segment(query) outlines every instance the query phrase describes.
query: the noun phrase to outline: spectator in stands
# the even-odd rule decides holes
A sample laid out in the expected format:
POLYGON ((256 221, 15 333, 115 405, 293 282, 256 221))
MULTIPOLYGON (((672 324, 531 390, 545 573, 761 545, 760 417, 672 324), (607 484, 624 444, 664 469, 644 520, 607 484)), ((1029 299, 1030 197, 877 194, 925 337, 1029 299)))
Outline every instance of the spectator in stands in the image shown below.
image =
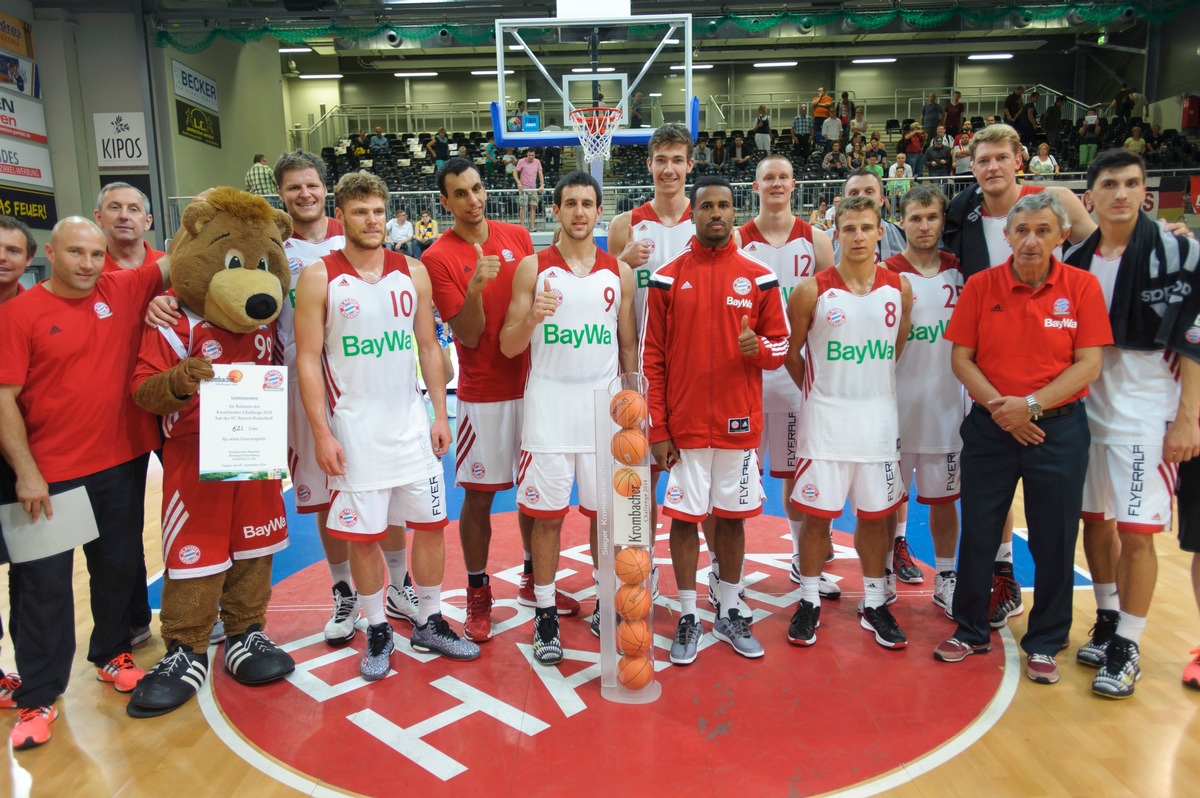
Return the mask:
POLYGON ((900 153, 906 154, 906 161, 914 177, 920 176, 922 164, 922 155, 924 148, 924 133, 921 123, 913 122, 909 130, 904 133, 897 159, 900 153))
POLYGON ((1060 171, 1059 166, 1054 156, 1050 155, 1049 143, 1043 142, 1038 145, 1036 156, 1029 161, 1029 171, 1039 180, 1047 180, 1058 176, 1060 171))
POLYGON ((856 113, 857 109, 856 105, 850 100, 848 92, 843 91, 840 99, 836 105, 835 111, 832 115, 837 117, 843 126, 843 136, 849 132, 850 124, 856 113))
MULTIPOLYGON (((561 169, 561 156, 562 148, 558 146, 548 146, 543 149, 542 157, 544 164, 545 170, 551 173, 551 177, 561 169)), ((543 129, 546 131, 563 131, 562 127, 559 125, 556 117, 552 116, 548 118, 548 123, 543 129)))
POLYGON ((841 152, 841 142, 834 139, 831 143, 831 149, 825 156, 822 163, 822 167, 825 179, 833 179, 844 180, 849 172, 849 165, 846 155, 841 152))
POLYGON ((1041 126, 1050 145, 1057 149, 1061 140, 1061 129, 1062 111, 1065 101, 1065 96, 1060 95, 1055 98, 1054 103, 1047 108, 1041 119, 1041 126))
POLYGON ((1148 153, 1153 153, 1147 140, 1142 137, 1142 128, 1139 126, 1134 126, 1129 137, 1125 140, 1123 145, 1124 149, 1140 156, 1144 156, 1148 153))
POLYGON ((369 142, 369 148, 373 157, 378 157, 387 153, 390 146, 390 142, 384 134, 381 126, 377 125, 374 129, 374 135, 371 136, 369 142))
POLYGON ((837 206, 842 200, 842 195, 836 195, 826 211, 825 218, 825 229, 827 230, 832 226, 836 213, 837 206))
POLYGON ((853 171, 866 166, 866 157, 861 142, 851 144, 851 149, 847 156, 850 166, 850 170, 853 171))
POLYGON ((810 215, 809 223, 812 227, 823 230, 826 229, 826 215, 829 209, 829 204, 827 200, 822 199, 816 208, 814 208, 810 215))
POLYGON ((952 96, 952 100, 947 103, 943 110, 943 120, 947 133, 953 137, 958 135, 966 118, 965 104, 961 100, 961 92, 955 91, 952 96))
POLYGON ((1164 140, 1163 138, 1161 125, 1157 124, 1154 124, 1151 129, 1150 134, 1146 137, 1152 148, 1156 151, 1160 148, 1164 140))
POLYGON ((813 120, 808 114, 808 109, 806 105, 801 105, 797 114, 792 121, 792 127, 794 144, 793 155, 800 159, 807 160, 811 152, 813 140, 813 120))
POLYGON ((420 249, 416 246, 414 225, 409 221, 406 208, 401 207, 396 210, 394 218, 387 223, 385 230, 385 246, 392 250, 414 257, 419 257, 420 249))
POLYGON ((754 148, 764 155, 771 153, 771 121, 765 105, 759 105, 758 111, 752 131, 754 136, 754 148))
POLYGON ((711 150, 707 147, 708 143, 706 138, 700 138, 693 152, 693 159, 694 163, 693 170, 696 174, 705 174, 712 168, 711 157, 711 150))
POLYGON ((485 167, 486 171, 490 173, 498 173, 502 165, 500 155, 496 147, 493 134, 490 130, 484 147, 485 167))
POLYGON ((541 193, 544 189, 544 175, 541 162, 537 158, 533 148, 526 148, 525 157, 516 164, 513 176, 520 193, 519 204, 520 223, 524 227, 526 220, 526 207, 529 211, 529 231, 536 231, 537 211, 541 193))
POLYGON ((429 210, 422 210, 415 229, 415 234, 416 242, 422 252, 430 246, 439 236, 439 231, 437 221, 432 219, 431 214, 429 210))
POLYGON ((1113 101, 1110 104, 1115 118, 1119 120, 1126 119, 1130 116, 1130 111, 1133 104, 1130 96, 1133 90, 1126 82, 1122 82, 1119 87, 1113 101))
POLYGON ((849 122, 849 128, 851 136, 858 134, 865 137, 868 133, 869 129, 869 125, 865 118, 865 113, 863 107, 855 107, 853 118, 849 122))
POLYGON ((971 155, 969 146, 974 134, 972 123, 968 120, 963 120, 961 132, 956 136, 953 151, 955 162, 955 175, 971 175, 971 155))
POLYGON ((506 148, 500 162, 503 163, 506 175, 510 176, 514 173, 517 163, 517 157, 515 154, 514 148, 506 148))
POLYGON ((1149 102, 1146 96, 1135 88, 1130 92, 1130 118, 1136 120, 1144 120, 1147 114, 1149 102))
POLYGON ((368 140, 368 133, 366 128, 360 128, 359 132, 355 135, 351 135, 351 143, 358 147, 366 147, 368 140))
POLYGON ((998 120, 996 115, 988 115, 985 119, 984 127, 992 125, 997 124, 998 120))
POLYGON ((882 186, 885 171, 883 166, 878 163, 877 154, 873 151, 866 153, 866 163, 863 170, 876 175, 879 179, 882 186))
POLYGON ((643 120, 642 105, 644 97, 642 91, 636 91, 631 101, 630 124, 630 128, 640 128, 644 126, 643 120))
MULTIPOLYGON (((930 177, 944 177, 949 176, 953 160, 953 155, 946 136, 934 136, 934 138, 924 154, 924 164, 930 177)), ((938 130, 945 130, 939 124, 938 130)))
POLYGON ((1024 145, 1028 148, 1033 146, 1037 132, 1037 111, 1036 104, 1041 94, 1036 90, 1030 93, 1028 100, 1021 108, 1016 122, 1013 126, 1018 132, 1024 145))
POLYGON ((1094 115, 1092 124, 1088 124, 1088 117, 1085 118, 1078 131, 1079 143, 1079 166, 1084 167, 1088 165, 1096 153, 1100 142, 1101 132, 1098 115, 1094 115))
POLYGON ((814 128, 815 142, 821 142, 823 137, 822 125, 832 114, 833 98, 826 94, 824 87, 819 87, 816 95, 811 102, 812 115, 814 128))
POLYGON ((830 143, 834 141, 840 141, 843 129, 840 119, 835 116, 830 116, 823 120, 821 130, 823 145, 826 152, 830 151, 830 143))
POLYGON ((440 127, 434 137, 427 142, 426 146, 428 151, 436 161, 435 168, 440 170, 443 165, 450 157, 450 146, 447 132, 444 127, 440 127))
POLYGON ((265 154, 255 154, 252 165, 245 175, 246 190, 251 193, 262 196, 277 195, 278 191, 273 171, 266 161, 265 154))
POLYGON ((939 142, 948 148, 952 148, 954 143, 953 137, 947 132, 947 128, 943 125, 938 125, 935 129, 935 134, 927 143, 927 147, 939 142))
POLYGON ((1003 106, 1004 121, 1011 126, 1015 127, 1017 118, 1019 117, 1023 102, 1025 88, 1023 85, 1018 87, 1005 98, 1003 106))
POLYGON ((889 166, 886 148, 882 145, 879 132, 875 132, 870 134, 870 140, 864 150, 868 158, 873 154, 876 156, 878 165, 885 169, 889 166))
POLYGON ((930 92, 926 102, 921 109, 920 120, 924 133, 924 137, 926 141, 932 140, 939 125, 943 124, 944 112, 938 101, 936 92, 930 92))
POLYGON ((728 153, 725 144, 724 138, 717 138, 713 140, 713 145, 710 158, 713 171, 718 173, 722 173, 726 171, 726 163, 728 159, 728 153))
POLYGON ((899 201, 910 189, 913 183, 914 173, 910 165, 906 162, 908 154, 901 152, 896 154, 896 159, 888 171, 887 196, 892 202, 893 207, 898 207, 899 201))
POLYGON ((730 170, 734 176, 742 176, 751 165, 752 161, 752 146, 745 142, 743 136, 739 135, 735 135, 733 144, 728 154, 728 162, 730 166, 730 170))

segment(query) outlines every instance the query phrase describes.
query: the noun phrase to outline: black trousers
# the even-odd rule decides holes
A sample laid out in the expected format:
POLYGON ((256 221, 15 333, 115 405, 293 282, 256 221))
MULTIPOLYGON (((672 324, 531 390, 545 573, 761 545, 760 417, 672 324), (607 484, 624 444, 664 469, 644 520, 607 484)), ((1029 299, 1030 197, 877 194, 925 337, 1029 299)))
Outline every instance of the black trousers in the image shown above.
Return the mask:
POLYGON ((1177 483, 1178 536, 1181 549, 1193 553, 1200 553, 1200 458, 1195 458, 1180 464, 1177 483))
POLYGON ((995 554, 1001 540, 1004 523, 1019 480, 1023 483, 1029 547, 1035 565, 1034 604, 1021 645, 1026 653, 1055 655, 1068 640, 1072 617, 1074 555, 1078 534, 1090 438, 1085 407, 1081 402, 1073 413, 1055 418, 1044 418, 1035 423, 1046 433, 1042 444, 1023 446, 994 422, 988 412, 975 404, 962 423, 961 485, 962 525, 953 613, 958 625, 955 637, 974 646, 988 641, 991 633, 988 612, 995 554))
MULTIPOLYGON (((100 536, 83 547, 89 573, 93 627, 87 659, 99 667, 130 648, 130 633, 134 604, 145 591, 145 570, 142 538, 148 453, 125 463, 79 479, 50 484, 51 497, 82 485, 87 489, 100 536)), ((16 582, 19 599, 19 613, 13 625, 16 666, 23 680, 14 697, 20 708, 51 705, 66 689, 76 647, 72 575, 74 550, 42 559, 10 566, 10 579, 16 582)))

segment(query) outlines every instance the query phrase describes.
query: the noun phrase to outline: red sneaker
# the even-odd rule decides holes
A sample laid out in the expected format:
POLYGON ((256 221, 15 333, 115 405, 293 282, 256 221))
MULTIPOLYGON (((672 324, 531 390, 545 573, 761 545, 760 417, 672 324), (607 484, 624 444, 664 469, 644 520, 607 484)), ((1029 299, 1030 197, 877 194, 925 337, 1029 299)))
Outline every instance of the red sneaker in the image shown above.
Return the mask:
POLYGON ((467 639, 477 643, 487 642, 491 636, 491 609, 494 602, 489 584, 479 588, 467 587, 467 616, 464 625, 464 635, 467 639))
POLYGON ((1182 680, 1185 685, 1196 689, 1200 689, 1200 645, 1189 653, 1194 657, 1185 667, 1183 671, 1182 680))
MULTIPOLYGON (((518 595, 518 603, 523 606, 537 608, 532 575, 528 574, 522 574, 518 595)), ((558 616, 574 616, 580 613, 580 605, 578 601, 560 591, 556 591, 556 608, 558 616)))
POLYGON ((25 749, 35 747, 45 743, 51 738, 50 725, 57 717, 57 710, 51 706, 20 709, 18 719, 10 735, 11 744, 14 749, 25 749))
POLYGON ((117 691, 123 693, 128 693, 134 690, 146 672, 137 666, 130 653, 122 653, 115 657, 103 666, 97 668, 97 680, 112 683, 117 691))
POLYGON ((21 679, 19 675, 15 673, 9 673, 0 678, 0 708, 6 709, 17 707, 13 699, 13 694, 21 683, 21 679))

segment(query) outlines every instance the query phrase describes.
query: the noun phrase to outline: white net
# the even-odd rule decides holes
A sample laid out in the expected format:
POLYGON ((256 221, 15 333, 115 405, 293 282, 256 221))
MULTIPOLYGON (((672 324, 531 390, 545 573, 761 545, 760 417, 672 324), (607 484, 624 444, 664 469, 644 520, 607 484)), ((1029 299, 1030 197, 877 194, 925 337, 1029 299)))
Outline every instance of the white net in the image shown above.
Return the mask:
POLYGON ((612 138, 622 116, 622 111, 618 108, 602 107, 572 109, 569 116, 573 128, 579 139, 584 151, 584 159, 590 163, 598 159, 608 159, 610 155, 612 138))

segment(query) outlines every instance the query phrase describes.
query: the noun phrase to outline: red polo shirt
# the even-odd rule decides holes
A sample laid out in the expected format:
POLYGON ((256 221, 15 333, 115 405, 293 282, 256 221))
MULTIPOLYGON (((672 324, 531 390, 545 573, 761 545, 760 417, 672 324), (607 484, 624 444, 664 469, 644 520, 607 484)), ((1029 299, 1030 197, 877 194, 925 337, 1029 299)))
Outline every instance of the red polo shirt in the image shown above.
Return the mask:
MULTIPOLYGON (((1048 280, 1035 291, 1014 277, 1011 260, 976 274, 964 286, 944 336, 953 343, 975 349, 975 362, 993 386, 1004 396, 1027 396, 1048 384, 1073 363, 1077 349, 1110 345, 1113 341, 1107 310, 1098 281, 1092 274, 1054 260, 1048 280)), ((1060 404, 1065 404, 1087 395, 1089 387, 1085 386, 1060 404)))
MULTIPOLYGON (((143 242, 145 249, 145 258, 142 265, 150 263, 156 263, 165 253, 151 248, 147 243, 143 242)), ((104 267, 104 272, 106 273, 123 270, 122 268, 112 257, 106 249, 104 267)))

